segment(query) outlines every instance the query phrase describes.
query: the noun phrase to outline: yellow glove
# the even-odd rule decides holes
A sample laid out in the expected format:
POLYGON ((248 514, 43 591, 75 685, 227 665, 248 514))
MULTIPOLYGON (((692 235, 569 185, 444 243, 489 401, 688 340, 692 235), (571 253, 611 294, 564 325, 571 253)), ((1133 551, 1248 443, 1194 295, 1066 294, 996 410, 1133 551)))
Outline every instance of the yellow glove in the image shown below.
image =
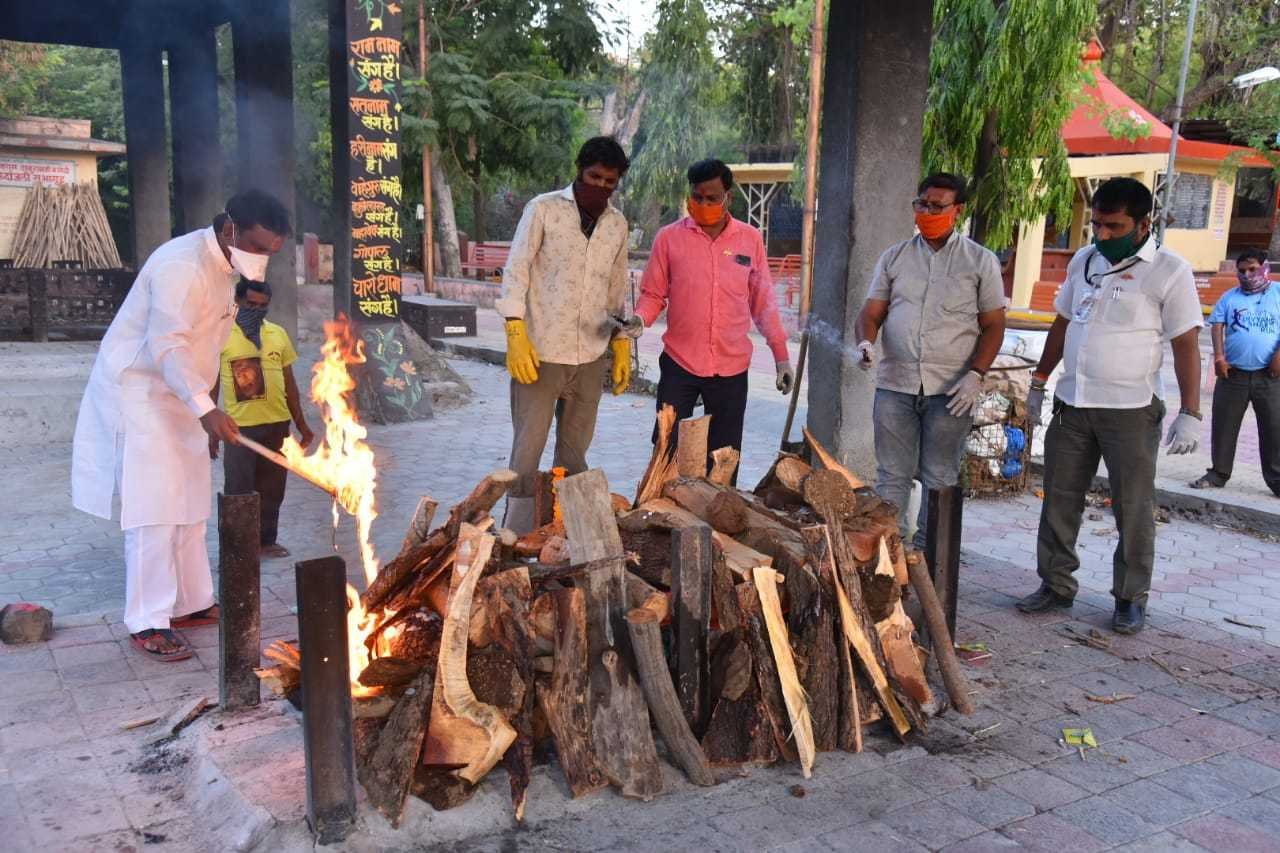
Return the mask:
POLYGON ((625 391, 629 383, 631 371, 631 344, 630 339, 624 336, 620 336, 613 339, 610 344, 613 355, 612 377, 613 383, 613 395, 620 395, 625 391))
POLYGON ((540 360, 528 336, 526 324, 523 319, 508 319, 505 324, 508 345, 506 363, 508 371, 516 381, 522 384, 531 384, 537 381, 540 360))

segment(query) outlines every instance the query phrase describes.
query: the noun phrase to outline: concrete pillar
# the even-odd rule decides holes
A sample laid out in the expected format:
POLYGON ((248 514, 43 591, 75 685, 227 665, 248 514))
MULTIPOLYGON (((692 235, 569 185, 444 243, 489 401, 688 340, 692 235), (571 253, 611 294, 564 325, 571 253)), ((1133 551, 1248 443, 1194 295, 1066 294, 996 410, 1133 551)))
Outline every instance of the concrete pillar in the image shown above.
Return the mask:
MULTIPOLYGON (((271 193, 281 200, 290 212, 296 227, 294 182, 295 178, 292 82, 289 0, 258 0, 241 6, 233 24, 234 65, 236 82, 238 146, 237 158, 239 189, 255 188, 271 193)), ((296 275, 296 253, 292 238, 271 261, 267 275, 273 289, 271 320, 285 327, 296 340, 298 322, 298 299, 296 275)))
POLYGON ((161 48, 158 41, 136 32, 123 39, 120 52, 124 115, 130 188, 130 207, 135 268, 140 268, 152 252, 171 237, 169 184, 165 112, 165 92, 161 48))
POLYGON ((172 40, 168 51, 173 145, 175 218, 178 232, 183 233, 209 226, 225 204, 223 181, 223 158, 219 130, 219 101, 215 36, 211 29, 185 31, 172 40))
POLYGON ((1029 306, 1034 286, 1040 276, 1046 225, 1046 217, 1042 216, 1035 220, 1021 224, 1016 245, 1010 302, 1012 308, 1025 308, 1029 306))
POLYGON ((872 422, 874 375, 858 368, 853 325, 869 286, 876 261, 885 248, 913 234, 912 202, 920 170, 921 133, 928 79, 932 0, 903 0, 893 3, 832 3, 827 38, 841 49, 828 51, 824 91, 820 182, 816 236, 814 296, 810 325, 810 377, 808 397, 808 423, 815 435, 858 475, 873 480, 876 472, 872 422))

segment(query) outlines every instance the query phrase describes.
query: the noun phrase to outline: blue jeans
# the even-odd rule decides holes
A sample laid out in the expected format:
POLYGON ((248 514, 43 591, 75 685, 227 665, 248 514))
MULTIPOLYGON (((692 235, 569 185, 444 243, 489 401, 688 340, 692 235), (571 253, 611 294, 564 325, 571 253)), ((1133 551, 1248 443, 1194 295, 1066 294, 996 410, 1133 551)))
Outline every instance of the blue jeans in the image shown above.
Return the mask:
POLYGON ((919 510, 917 541, 922 541, 926 525, 928 489, 956 486, 967 436, 972 424, 972 416, 956 417, 948 412, 946 406, 950 399, 947 395, 910 394, 878 388, 875 393, 873 415, 875 448, 878 465, 877 494, 899 507, 899 524, 904 536, 908 529, 907 508, 913 480, 920 479, 926 493, 919 510))

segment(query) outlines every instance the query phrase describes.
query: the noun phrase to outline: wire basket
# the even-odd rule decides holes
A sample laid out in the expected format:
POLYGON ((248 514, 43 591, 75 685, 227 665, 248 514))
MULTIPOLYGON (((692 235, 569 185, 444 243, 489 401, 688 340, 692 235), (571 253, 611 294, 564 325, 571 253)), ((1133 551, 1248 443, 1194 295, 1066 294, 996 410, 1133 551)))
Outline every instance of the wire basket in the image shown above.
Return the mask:
POLYGON ((962 485, 969 496, 991 496, 1019 494, 1027 490, 1033 435, 1027 420, 1025 390, 1034 364, 1018 357, 1002 356, 1003 364, 990 368, 987 386, 996 386, 982 395, 975 407, 974 425, 967 436, 964 456, 960 471, 962 485))

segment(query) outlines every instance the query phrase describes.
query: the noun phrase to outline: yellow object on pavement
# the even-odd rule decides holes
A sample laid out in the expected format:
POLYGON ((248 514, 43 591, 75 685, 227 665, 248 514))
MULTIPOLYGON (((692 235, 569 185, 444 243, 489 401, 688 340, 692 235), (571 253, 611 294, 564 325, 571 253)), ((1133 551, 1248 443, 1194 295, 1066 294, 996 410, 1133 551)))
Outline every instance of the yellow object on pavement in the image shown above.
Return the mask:
POLYGON ((513 378, 521 384, 531 384, 537 381, 540 362, 537 354, 529 338, 526 324, 523 319, 508 319, 505 324, 507 339, 507 367, 513 378))
POLYGON ((613 387, 612 391, 615 396, 624 393, 629 383, 631 372, 631 340, 623 335, 613 338, 610 345, 613 355, 613 362, 612 373, 613 387))

